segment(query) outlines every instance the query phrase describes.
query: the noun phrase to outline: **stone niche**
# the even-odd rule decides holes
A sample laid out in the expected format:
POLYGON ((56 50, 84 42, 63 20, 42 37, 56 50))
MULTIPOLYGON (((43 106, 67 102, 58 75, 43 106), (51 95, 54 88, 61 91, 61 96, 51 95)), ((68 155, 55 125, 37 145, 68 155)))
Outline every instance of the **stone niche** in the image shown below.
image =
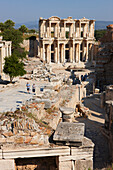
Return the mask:
POLYGON ((30 170, 36 170, 34 169, 39 170, 56 170, 58 168, 58 164, 57 163, 58 157, 42 157, 38 158, 27 158, 23 159, 19 158, 15 160, 16 168, 16 170, 25 170, 23 169, 30 170))

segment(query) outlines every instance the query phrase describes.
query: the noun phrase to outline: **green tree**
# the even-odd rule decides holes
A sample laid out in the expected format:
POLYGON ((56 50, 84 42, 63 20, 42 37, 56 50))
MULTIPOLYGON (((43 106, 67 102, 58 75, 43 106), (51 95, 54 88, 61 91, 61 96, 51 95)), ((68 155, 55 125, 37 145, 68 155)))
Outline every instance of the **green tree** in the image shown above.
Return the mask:
POLYGON ((2 34, 3 38, 3 39, 8 41, 12 41, 12 50, 17 49, 19 46, 20 48, 20 43, 24 42, 23 41, 23 36, 21 31, 20 33, 20 31, 13 28, 9 29, 8 27, 6 30, 5 28, 2 34))
POLYGON ((105 35, 106 31, 107 30, 95 30, 95 37, 97 41, 105 35))
POLYGON ((31 29, 27 31, 30 33, 35 33, 37 31, 35 29, 31 29))
POLYGON ((0 22, 0 31, 2 31, 3 32, 5 28, 5 27, 4 23, 0 22))
POLYGON ((26 72, 24 69, 24 65, 22 61, 20 61, 18 57, 17 58, 16 54, 13 54, 9 57, 5 57, 5 61, 4 70, 3 68, 4 73, 10 76, 10 82, 12 83, 13 78, 19 76, 23 76, 26 72))
POLYGON ((14 28, 15 24, 12 20, 8 19, 10 20, 5 21, 4 23, 5 29, 9 29, 14 28))
POLYGON ((21 33, 25 33, 29 30, 28 29, 25 25, 21 25, 21 28, 20 26, 19 31, 23 32, 21 33))
POLYGON ((29 53, 23 49, 25 48, 21 48, 19 47, 13 51, 13 55, 14 53, 17 57, 18 55, 18 58, 22 61, 25 57, 26 59, 26 55, 29 53))

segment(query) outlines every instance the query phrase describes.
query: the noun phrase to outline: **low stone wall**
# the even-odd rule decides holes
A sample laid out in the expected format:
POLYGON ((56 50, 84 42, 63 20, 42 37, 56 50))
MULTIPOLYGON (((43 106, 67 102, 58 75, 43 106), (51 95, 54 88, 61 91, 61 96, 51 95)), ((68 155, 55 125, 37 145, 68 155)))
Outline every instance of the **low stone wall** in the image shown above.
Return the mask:
POLYGON ((19 170, 27 168, 34 170, 34 168, 38 169, 51 170, 49 169, 55 170, 55 168, 58 168, 60 170, 64 170, 64 169, 68 170, 72 170, 72 168, 78 170, 84 170, 84 168, 87 170, 88 170, 89 167, 92 170, 93 170, 93 152, 94 144, 88 138, 84 137, 83 142, 83 146, 78 147, 58 146, 49 147, 41 148, 37 147, 15 148, 17 149, 2 148, 0 151, 0 158, 3 166, 2 166, 4 170, 7 163, 7 169, 9 168, 8 163, 9 159, 11 160, 12 168, 12 170, 13 170, 14 165, 17 167, 15 168, 19 170), (2 162, 4 161, 5 163, 2 162))

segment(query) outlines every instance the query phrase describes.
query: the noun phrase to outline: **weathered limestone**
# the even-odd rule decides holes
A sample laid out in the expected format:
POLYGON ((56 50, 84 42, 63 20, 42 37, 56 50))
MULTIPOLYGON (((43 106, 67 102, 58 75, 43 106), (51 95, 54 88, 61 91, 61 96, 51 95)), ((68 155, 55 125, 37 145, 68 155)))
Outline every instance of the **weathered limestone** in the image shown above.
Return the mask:
POLYGON ((101 107, 105 109, 105 128, 103 128, 103 131, 102 131, 105 136, 106 137, 108 141, 109 151, 110 160, 112 163, 113 159, 113 85, 109 85, 108 87, 107 85, 105 90, 101 95, 101 107))
POLYGON ((53 139, 57 144, 61 143, 62 144, 73 146, 78 146, 82 145, 84 134, 84 124, 82 123, 77 123, 61 122, 63 123, 59 123, 55 132, 53 139))
POLYGON ((10 150, 3 149, 3 158, 6 159, 12 159, 21 158, 25 158, 40 157, 45 157, 52 156, 65 155, 69 155, 70 153, 70 148, 65 146, 60 147, 62 146, 58 147, 50 148, 49 147, 37 148, 29 148, 10 150))
POLYGON ((84 18, 78 20, 74 19, 71 18, 73 17, 69 17, 65 19, 60 19, 59 17, 53 16, 47 19, 40 18, 39 23, 39 38, 40 54, 40 58, 46 62, 49 63, 53 62, 58 63, 63 63, 66 61, 74 63, 79 63, 81 60, 82 62, 89 61, 93 61, 93 44, 95 43, 94 32, 94 27, 95 21, 93 20, 89 20, 84 17, 84 18))
POLYGON ((113 73, 112 75, 113 71, 113 25, 108 25, 107 27, 107 31, 103 38, 99 41, 101 41, 101 44, 100 44, 96 59, 96 68, 95 72, 96 70, 95 76, 96 74, 96 86, 103 91, 104 90, 104 86, 107 85, 113 84, 113 73))
POLYGON ((0 38, 0 74, 1 78, 5 78, 5 76, 3 72, 4 63, 4 59, 7 55, 7 57, 11 55, 11 41, 8 41, 2 40, 2 35, 0 38))
POLYGON ((15 170, 15 164, 14 160, 0 160, 0 169, 3 170, 1 169, 6 170, 15 170))
POLYGON ((62 116, 63 122, 72 122, 72 121, 74 117, 74 109, 73 108, 61 107, 60 110, 62 112, 62 116))

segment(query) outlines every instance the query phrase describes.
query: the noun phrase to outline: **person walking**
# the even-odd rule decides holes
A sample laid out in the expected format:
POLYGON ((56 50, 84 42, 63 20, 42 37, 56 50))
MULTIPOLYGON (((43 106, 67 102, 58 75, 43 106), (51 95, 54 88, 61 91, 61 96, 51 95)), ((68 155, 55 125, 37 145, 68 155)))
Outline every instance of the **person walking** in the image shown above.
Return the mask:
POLYGON ((29 92, 30 90, 30 85, 27 81, 26 88, 27 86, 27 93, 31 93, 29 92))
POLYGON ((34 94, 35 96, 36 87, 34 83, 32 86, 32 91, 34 94))

